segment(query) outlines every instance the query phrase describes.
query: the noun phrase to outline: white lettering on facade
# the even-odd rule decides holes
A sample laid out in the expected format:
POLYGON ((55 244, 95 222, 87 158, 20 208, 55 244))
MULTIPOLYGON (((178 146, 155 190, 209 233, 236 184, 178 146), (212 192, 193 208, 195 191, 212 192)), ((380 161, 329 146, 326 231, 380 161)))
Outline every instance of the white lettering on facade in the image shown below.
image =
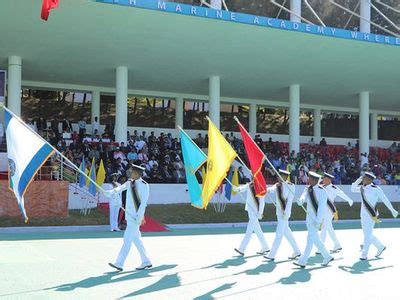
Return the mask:
POLYGON ((166 3, 164 2, 158 2, 158 9, 162 9, 165 10, 166 8, 166 3))
POLYGON ((253 24, 259 24, 259 20, 258 17, 254 17, 253 24))

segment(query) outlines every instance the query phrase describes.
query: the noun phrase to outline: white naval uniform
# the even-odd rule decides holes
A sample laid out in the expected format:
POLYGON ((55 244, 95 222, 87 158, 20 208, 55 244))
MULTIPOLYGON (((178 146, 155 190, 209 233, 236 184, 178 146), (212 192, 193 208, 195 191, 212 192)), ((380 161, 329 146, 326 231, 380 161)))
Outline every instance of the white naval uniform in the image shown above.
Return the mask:
POLYGON ((331 257, 329 253, 326 249, 320 238, 318 233, 321 225, 325 216, 325 211, 327 207, 327 194, 325 190, 322 186, 318 185, 314 185, 312 188, 317 202, 318 208, 317 212, 315 212, 308 190, 309 186, 306 187, 304 191, 299 200, 301 204, 305 202, 307 203, 307 210, 306 223, 308 231, 306 248, 305 248, 304 252, 300 257, 298 261, 300 265, 306 265, 312 250, 314 244, 315 245, 326 261, 331 257))
MULTIPOLYGON (((115 230, 119 230, 118 225, 118 219, 120 207, 122 206, 122 197, 121 192, 119 193, 112 193, 109 198, 109 211, 110 229, 111 231, 115 230)), ((120 184, 116 182, 117 187, 121 186, 120 184)))
MULTIPOLYGON (((372 244, 380 251, 385 247, 378 239, 373 233, 373 229, 375 225, 375 222, 372 218, 362 200, 362 202, 360 214, 361 222, 364 238, 363 247, 361 257, 363 258, 367 258, 370 245, 372 244)), ((352 192, 361 193, 361 189, 363 189, 366 199, 371 206, 375 208, 378 201, 381 200, 392 213, 395 218, 398 214, 380 187, 373 184, 369 184, 365 186, 360 185, 362 181, 362 177, 360 177, 352 184, 351 188, 352 192)))
POLYGON ((293 254, 297 255, 301 253, 295 240, 292 232, 289 226, 289 221, 291 214, 291 210, 294 197, 295 193, 295 185, 291 183, 287 182, 285 183, 277 183, 271 187, 267 189, 267 194, 275 194, 275 197, 273 197, 273 202, 276 207, 277 225, 275 238, 270 252, 268 256, 270 258, 275 258, 275 256, 279 247, 283 237, 285 237, 290 244, 293 250, 293 254), (278 186, 280 184, 282 188, 282 196, 285 203, 285 208, 284 211, 279 196, 278 186))
POLYGON ((264 234, 261 228, 259 221, 263 216, 264 207, 265 207, 264 197, 259 197, 259 205, 256 204, 252 189, 251 190, 250 184, 246 184, 239 187, 234 187, 233 189, 238 192, 242 193, 246 192, 246 203, 245 210, 247 211, 249 219, 245 235, 240 245, 239 250, 240 252, 244 253, 250 240, 253 231, 257 236, 261 244, 261 252, 269 251, 269 247, 265 239, 264 234))
MULTIPOLYGON (((122 268, 131 248, 132 242, 134 243, 141 257, 142 264, 146 264, 151 265, 151 263, 141 239, 141 233, 139 228, 144 216, 149 196, 149 186, 141 177, 133 182, 140 200, 140 205, 137 211, 136 211, 131 185, 133 181, 129 180, 122 185, 112 190, 111 193, 120 193, 126 190, 126 195, 125 218, 127 222, 127 227, 126 227, 123 239, 123 245, 120 251, 117 259, 114 265, 118 267, 122 268)), ((110 191, 106 191, 107 194, 110 191)))
MULTIPOLYGON (((323 243, 325 243, 327 234, 329 235, 332 240, 334 244, 334 250, 342 248, 340 243, 337 238, 332 224, 333 216, 333 212, 327 204, 325 216, 323 222, 320 237, 323 243)), ((333 204, 336 197, 339 197, 347 201, 351 207, 353 204, 353 200, 346 195, 342 190, 333 184, 331 184, 324 186, 328 198, 333 204)))

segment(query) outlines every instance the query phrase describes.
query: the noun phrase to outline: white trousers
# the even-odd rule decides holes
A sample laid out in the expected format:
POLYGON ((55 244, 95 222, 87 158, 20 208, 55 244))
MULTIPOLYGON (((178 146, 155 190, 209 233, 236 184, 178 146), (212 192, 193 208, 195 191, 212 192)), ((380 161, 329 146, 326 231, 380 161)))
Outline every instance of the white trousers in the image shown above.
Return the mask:
POLYGON ((120 206, 110 205, 109 208, 109 213, 110 229, 113 230, 117 230, 118 228, 118 218, 119 214, 120 206))
POLYGON ((328 234, 334 244, 334 249, 338 249, 341 248, 341 245, 337 238, 336 234, 333 227, 332 220, 333 217, 331 213, 330 213, 326 215, 323 222, 321 231, 320 236, 321 240, 325 245, 326 238, 328 234))
POLYGON ((123 238, 123 245, 120 251, 117 259, 115 265, 122 268, 129 253, 133 242, 134 243, 140 255, 142 263, 150 263, 150 259, 149 259, 145 248, 141 239, 141 233, 139 229, 139 225, 137 224, 128 222, 125 231, 123 238))
POLYGON ((378 249, 382 249, 384 246, 379 240, 373 233, 373 229, 375 225, 375 223, 371 218, 370 216, 363 216, 362 214, 361 219, 361 223, 364 236, 363 246, 362 253, 362 257, 367 257, 368 255, 369 248, 371 244, 375 246, 378 249))
POLYGON ((258 218, 250 213, 248 213, 249 219, 245 235, 240 245, 239 250, 244 253, 247 247, 253 232, 257 235, 257 237, 259 240, 262 248, 261 251, 265 251, 269 249, 269 247, 265 239, 264 234, 261 228, 258 218))
POLYGON ((307 264, 308 259, 311 253, 313 246, 315 245, 324 258, 325 259, 331 256, 330 255, 329 253, 326 249, 319 236, 319 233, 317 228, 312 224, 307 223, 307 227, 308 231, 306 248, 305 248, 304 252, 299 259, 299 263, 303 265, 307 264))
POLYGON ((273 242, 271 250, 268 256, 268 257, 273 258, 275 258, 275 256, 278 250, 281 243, 283 237, 285 237, 291 246, 295 254, 300 254, 300 251, 297 244, 295 240, 292 232, 289 226, 288 220, 285 220, 281 219, 283 220, 278 220, 274 242, 273 242))

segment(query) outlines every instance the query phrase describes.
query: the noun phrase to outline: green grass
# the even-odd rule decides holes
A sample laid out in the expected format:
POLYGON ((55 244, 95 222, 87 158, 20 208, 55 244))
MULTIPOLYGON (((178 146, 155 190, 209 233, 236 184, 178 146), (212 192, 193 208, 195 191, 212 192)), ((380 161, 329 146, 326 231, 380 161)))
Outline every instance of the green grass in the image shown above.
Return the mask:
MULTIPOLYGON (((188 204, 171 204, 167 205, 149 205, 145 214, 165 224, 179 224, 220 223, 246 222, 248 218, 243 204, 228 204, 224 213, 216 213, 212 204, 210 204, 207 210, 199 210, 188 204)), ((30 219, 29 224, 24 224, 21 217, 4 217, 0 218, 0 227, 25 226, 60 226, 83 225, 107 225, 109 221, 107 212, 94 208, 88 216, 81 215, 79 210, 70 210, 68 217, 34 218, 30 219)), ((360 203, 356 203, 350 208, 347 203, 337 203, 337 207, 339 212, 339 218, 343 220, 355 219, 359 219, 360 203)), ((264 213, 264 217, 262 221, 276 221, 275 209, 271 204, 267 204, 264 213)), ((292 215, 291 220, 305 220, 305 214, 301 208, 294 204, 292 210, 292 215)), ((381 202, 378 206, 381 218, 392 218, 390 213, 381 202)), ((398 211, 400 208, 400 203, 395 203, 394 206, 398 211)))

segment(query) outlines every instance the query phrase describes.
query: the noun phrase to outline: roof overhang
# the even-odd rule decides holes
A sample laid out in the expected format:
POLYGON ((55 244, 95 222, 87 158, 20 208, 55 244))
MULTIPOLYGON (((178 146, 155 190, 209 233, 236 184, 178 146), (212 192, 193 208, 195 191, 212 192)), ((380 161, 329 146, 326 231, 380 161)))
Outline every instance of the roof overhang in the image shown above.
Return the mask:
POLYGON ((389 111, 400 111, 399 83, 400 55, 399 41, 390 36, 388 43, 385 37, 371 35, 368 43, 361 34, 339 29, 324 29, 324 34, 318 32, 318 26, 299 24, 298 28, 291 22, 258 17, 259 24, 254 24, 255 16, 226 12, 218 13, 213 10, 196 7, 196 17, 191 6, 175 3, 164 3, 152 0, 136 0, 136 6, 144 5, 146 9, 135 7, 133 0, 119 0, 120 5, 110 5, 93 1, 82 0, 60 1, 59 8, 53 11, 48 22, 44 22, 39 18, 41 1, 3 0, 0 4, 0 68, 7 69, 7 56, 18 55, 23 59, 23 81, 29 81, 112 88, 115 84, 115 68, 123 64, 129 68, 129 89, 200 95, 208 95, 208 76, 217 75, 221 76, 221 95, 226 98, 282 101, 287 102, 289 85, 298 83, 301 87, 301 103, 354 108, 358 107, 358 94, 362 91, 371 91, 371 108, 389 111))

